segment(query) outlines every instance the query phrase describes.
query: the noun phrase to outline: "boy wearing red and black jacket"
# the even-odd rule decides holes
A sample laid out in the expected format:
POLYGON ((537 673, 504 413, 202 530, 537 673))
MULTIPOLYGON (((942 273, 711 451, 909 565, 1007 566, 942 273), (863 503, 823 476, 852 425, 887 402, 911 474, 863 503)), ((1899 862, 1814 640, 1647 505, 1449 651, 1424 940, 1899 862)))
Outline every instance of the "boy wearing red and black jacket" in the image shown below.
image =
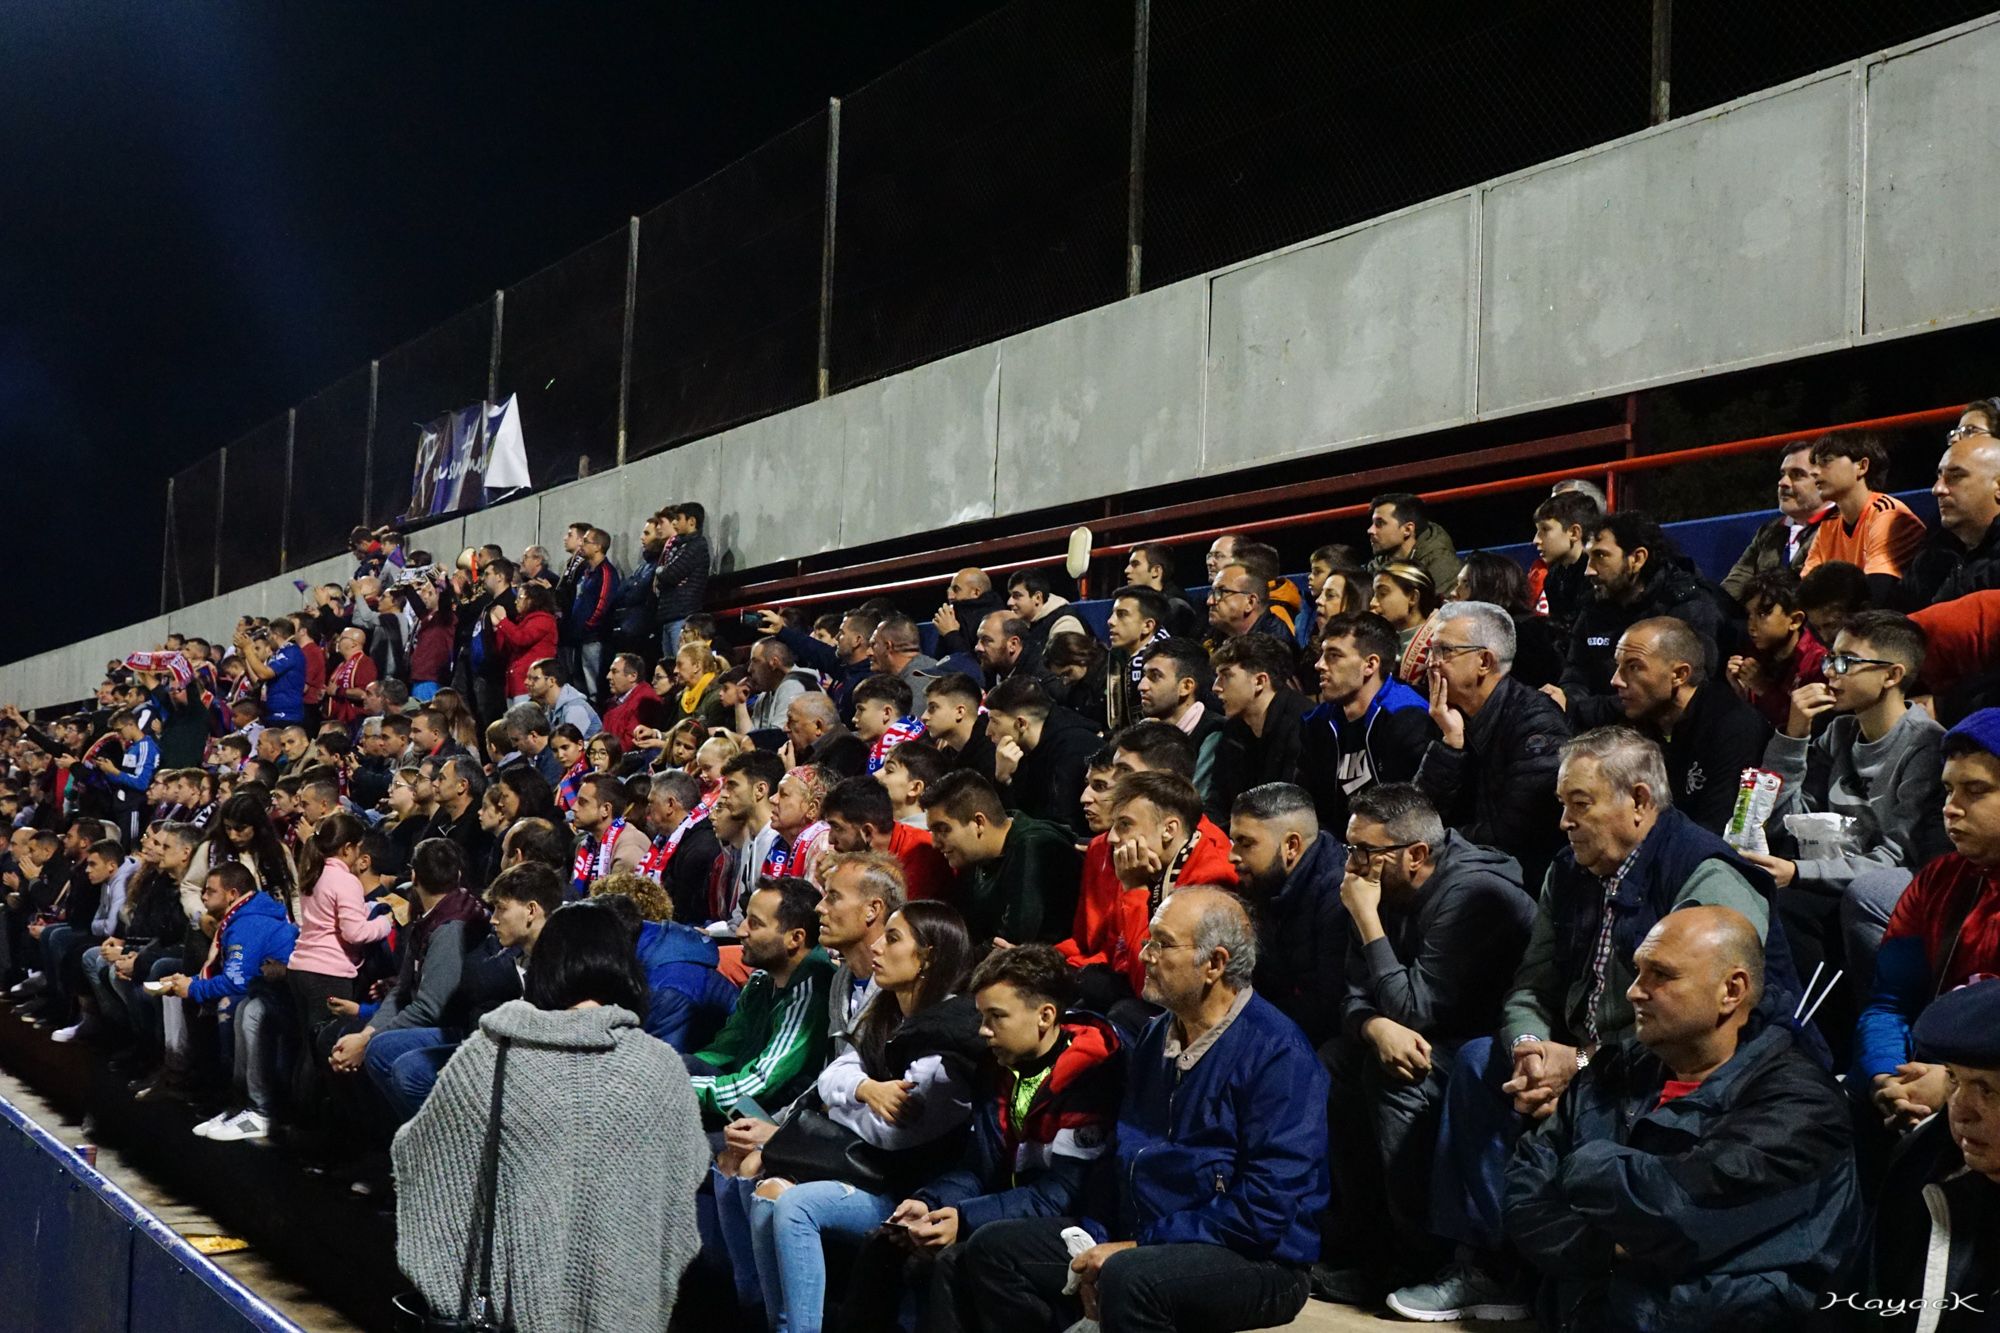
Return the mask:
POLYGON ((1116 1028, 1106 1019, 1081 1011, 1064 1011, 1074 994, 1074 972, 1054 947, 1036 944, 996 950, 975 970, 968 987, 981 1015, 981 1032, 996 1060, 988 1096, 975 1110, 973 1133, 959 1167, 934 1180, 897 1206, 884 1226, 885 1237, 865 1247, 853 1279, 841 1326, 850 1330, 895 1328, 899 1280, 927 1279, 929 1300, 952 1300, 949 1278, 960 1243, 989 1221, 1074 1215, 1083 1205, 1087 1179, 1110 1145, 1124 1085, 1124 1050, 1116 1028))

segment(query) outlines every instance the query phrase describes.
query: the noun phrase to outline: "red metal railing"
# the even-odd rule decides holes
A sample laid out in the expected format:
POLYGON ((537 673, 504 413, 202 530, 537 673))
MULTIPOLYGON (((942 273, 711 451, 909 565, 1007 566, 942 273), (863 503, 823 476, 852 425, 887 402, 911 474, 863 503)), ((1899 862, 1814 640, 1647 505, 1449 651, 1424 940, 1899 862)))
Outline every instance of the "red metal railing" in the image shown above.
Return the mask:
MULTIPOLYGON (((1628 424, 1277 488, 1111 516, 1092 523, 1093 533, 1143 529, 1136 540, 1092 545, 1092 559, 1125 555, 1138 544, 1210 541, 1226 533, 1251 534, 1366 515, 1366 500, 1230 524, 1177 530, 1168 525, 1225 508, 1241 509, 1265 503, 1280 504, 1327 493, 1371 494, 1421 475, 1630 443, 1628 424)), ((1000 537, 987 541, 748 584, 729 593, 734 604, 716 614, 722 616, 777 602, 792 605, 843 602, 937 584, 941 575, 971 564, 999 576, 1019 569, 1062 564, 1064 554, 1039 555, 990 564, 979 557, 1067 540, 1071 525, 1000 537), (927 571, 919 576, 858 584, 845 580, 915 568, 927 571)), ((1542 488, 1572 477, 1602 475, 1607 496, 1614 496, 1619 476, 1764 451, 1827 434, 1895 430, 1956 421, 1963 407, 1955 405, 1725 442, 1664 453, 1621 457, 1583 466, 1540 471, 1482 483, 1418 491, 1427 503, 1449 503, 1542 488)))

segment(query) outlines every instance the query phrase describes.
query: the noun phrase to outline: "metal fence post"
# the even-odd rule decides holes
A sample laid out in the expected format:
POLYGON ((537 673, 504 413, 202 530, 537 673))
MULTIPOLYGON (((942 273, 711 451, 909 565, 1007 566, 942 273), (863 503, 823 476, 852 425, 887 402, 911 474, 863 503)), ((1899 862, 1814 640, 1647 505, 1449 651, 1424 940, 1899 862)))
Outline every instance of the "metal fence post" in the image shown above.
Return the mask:
POLYGON ((174 514, 175 478, 170 476, 167 483, 166 504, 163 527, 163 544, 161 564, 160 612, 163 617, 169 612, 169 563, 173 563, 178 573, 178 561, 173 559, 175 554, 174 535, 174 514))
POLYGON ((228 449, 225 445, 218 452, 218 490, 213 538, 213 557, 211 598, 220 597, 222 537, 224 528, 227 492, 227 463, 228 449))
POLYGON ((484 459, 488 438, 489 425, 488 421, 497 392, 502 347, 504 308, 504 289, 495 289, 489 357, 488 376, 479 424, 478 456, 484 459))
POLYGON ((1672 0, 1653 0, 1652 15, 1649 125, 1664 124, 1671 116, 1672 0))
POLYGON ((295 462, 296 407, 288 409, 284 477, 280 529, 279 573, 287 572, 289 568, 289 543, 295 462))
POLYGON ((623 468, 627 460, 629 408, 633 365, 633 351, 641 218, 633 215, 628 222, 628 243, 621 351, 621 364, 617 416, 616 465, 623 468))
POLYGON ((829 99, 827 152, 817 357, 817 398, 824 399, 830 394, 830 342, 839 170, 841 99, 834 97, 829 99))
POLYGON ((1142 288, 1142 261, 1145 187, 1144 176, 1147 139, 1147 101, 1149 78, 1150 0, 1134 0, 1130 145, 1128 172, 1128 210, 1126 245, 1126 284, 1128 296, 1138 295, 1142 288))
POLYGON ((374 455, 373 442, 376 431, 379 382, 379 360, 371 360, 369 364, 369 387, 365 423, 362 476, 362 492, 359 525, 371 527, 371 515, 374 455))

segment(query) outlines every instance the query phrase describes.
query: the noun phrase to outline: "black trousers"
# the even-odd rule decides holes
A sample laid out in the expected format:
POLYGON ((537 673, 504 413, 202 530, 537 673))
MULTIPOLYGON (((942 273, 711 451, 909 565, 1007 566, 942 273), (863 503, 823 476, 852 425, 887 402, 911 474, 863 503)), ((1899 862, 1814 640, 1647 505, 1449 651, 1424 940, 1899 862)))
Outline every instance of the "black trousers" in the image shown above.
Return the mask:
MULTIPOLYGON (((1298 1316, 1309 1295, 1309 1279, 1304 1267, 1250 1259, 1222 1246, 1199 1244, 1141 1246, 1113 1256, 1098 1277, 1102 1333, 1231 1333, 1286 1324, 1298 1316)), ((1071 1262, 1059 1232, 1074 1222, 1073 1218, 1000 1220, 978 1229, 963 1245, 949 1283, 959 1327, 989 1333, 1030 1333, 1065 1328, 1082 1315, 1078 1299, 1061 1295, 1071 1262)), ((931 1314, 939 1314, 934 1296, 931 1314)))
POLYGON ((1342 1034, 1322 1047, 1319 1055, 1330 1076, 1329 1129, 1334 1196, 1323 1238, 1322 1262, 1336 1269, 1362 1268, 1380 1275, 1385 1282, 1426 1278, 1449 1256, 1449 1245, 1434 1238, 1429 1218, 1431 1181, 1445 1092, 1456 1049, 1434 1042, 1430 1074, 1415 1084, 1398 1083, 1385 1072, 1371 1043, 1342 1034))

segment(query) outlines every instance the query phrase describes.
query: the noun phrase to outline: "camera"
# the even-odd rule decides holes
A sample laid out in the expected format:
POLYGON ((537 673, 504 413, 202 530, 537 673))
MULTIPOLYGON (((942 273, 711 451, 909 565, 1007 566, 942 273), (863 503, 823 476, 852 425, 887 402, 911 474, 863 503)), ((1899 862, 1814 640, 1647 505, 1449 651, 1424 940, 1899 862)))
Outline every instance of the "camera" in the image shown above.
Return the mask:
POLYGON ((741 623, 747 627, 760 628, 764 625, 764 618, 767 613, 761 609, 751 609, 741 612, 741 623))

